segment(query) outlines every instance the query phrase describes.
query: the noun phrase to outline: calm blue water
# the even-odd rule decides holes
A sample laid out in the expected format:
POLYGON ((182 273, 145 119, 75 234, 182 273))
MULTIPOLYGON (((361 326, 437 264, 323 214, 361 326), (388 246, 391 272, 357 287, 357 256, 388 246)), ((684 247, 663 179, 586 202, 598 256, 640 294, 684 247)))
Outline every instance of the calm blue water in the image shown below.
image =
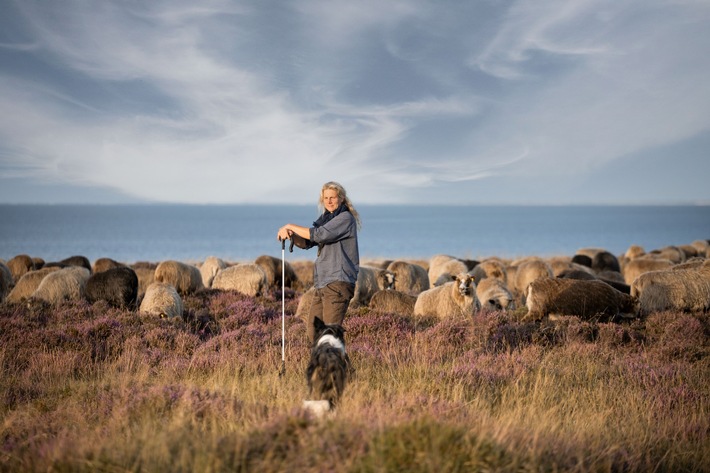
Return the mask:
MULTIPOLYGON (((570 255, 581 247, 603 247, 616 254, 623 253, 632 244, 642 245, 647 251, 669 245, 679 245, 710 237, 710 206, 633 207, 628 206, 532 207, 513 206, 467 207, 443 206, 358 206, 364 224, 359 235, 361 258, 428 258, 435 254, 444 253, 466 258, 570 255)), ((211 254, 233 262, 251 260, 263 254, 281 257, 281 246, 276 240, 277 229, 287 221, 308 226, 317 216, 316 206, 204 206, 182 205, 0 205, 0 258, 7 260, 21 252, 53 262, 74 255, 85 255, 91 262, 100 257, 108 257, 125 262, 166 260, 201 261, 211 254)), ((315 259, 315 252, 295 249, 286 259, 315 259)))

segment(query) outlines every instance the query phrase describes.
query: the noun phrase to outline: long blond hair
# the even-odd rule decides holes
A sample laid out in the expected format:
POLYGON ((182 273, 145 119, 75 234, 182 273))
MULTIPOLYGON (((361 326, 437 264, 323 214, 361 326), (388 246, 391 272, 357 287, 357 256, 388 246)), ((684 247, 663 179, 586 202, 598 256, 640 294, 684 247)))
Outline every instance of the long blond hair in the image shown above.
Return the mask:
POLYGON ((337 193, 340 199, 347 207, 349 211, 354 217, 356 221, 359 230, 361 227, 361 222, 359 214, 348 197, 346 191, 342 185, 335 181, 331 181, 324 184, 321 190, 318 206, 320 213, 322 213, 326 210, 323 202, 325 190, 335 190, 337 193))

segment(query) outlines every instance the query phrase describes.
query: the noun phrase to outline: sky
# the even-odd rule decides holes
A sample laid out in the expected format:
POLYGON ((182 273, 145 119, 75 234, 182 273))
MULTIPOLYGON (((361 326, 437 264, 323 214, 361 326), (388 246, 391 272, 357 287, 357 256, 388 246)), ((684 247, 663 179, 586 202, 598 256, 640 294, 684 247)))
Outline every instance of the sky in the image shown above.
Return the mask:
POLYGON ((333 0, 253 1, 195 0, 0 0, 0 203, 75 203, 316 204, 322 184, 332 180, 342 183, 355 204, 539 205, 598 204, 710 204, 710 3, 706 0, 473 0, 469 1, 333 0))

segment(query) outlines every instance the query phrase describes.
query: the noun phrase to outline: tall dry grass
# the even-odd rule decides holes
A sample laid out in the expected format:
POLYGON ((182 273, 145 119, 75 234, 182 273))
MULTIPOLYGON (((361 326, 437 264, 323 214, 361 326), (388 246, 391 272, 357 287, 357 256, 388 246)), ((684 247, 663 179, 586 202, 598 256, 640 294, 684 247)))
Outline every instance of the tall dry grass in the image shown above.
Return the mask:
POLYGON ((278 377, 281 360, 281 304, 276 295, 255 299, 228 292, 206 290, 186 299, 186 319, 178 322, 148 318, 100 304, 71 303, 55 308, 44 305, 5 305, 0 308, 0 471, 214 472, 225 471, 441 472, 446 471, 506 471, 645 472, 710 471, 710 322, 707 315, 660 313, 630 324, 591 324, 571 317, 556 322, 522 323, 515 314, 480 313, 471 320, 419 320, 362 309, 350 312, 346 320, 348 348, 357 371, 336 414, 318 422, 299 409, 307 393, 304 375, 309 353, 303 323, 294 317, 299 294, 287 293, 286 376, 278 377))

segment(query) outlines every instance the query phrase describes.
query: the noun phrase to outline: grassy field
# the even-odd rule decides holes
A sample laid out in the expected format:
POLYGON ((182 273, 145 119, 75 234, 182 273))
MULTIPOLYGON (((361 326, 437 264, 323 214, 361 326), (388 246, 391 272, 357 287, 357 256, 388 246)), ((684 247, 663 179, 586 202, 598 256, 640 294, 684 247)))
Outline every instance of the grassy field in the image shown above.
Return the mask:
POLYGON ((333 415, 317 421, 300 409, 307 392, 304 374, 309 354, 303 322, 294 317, 300 293, 286 292, 286 373, 281 378, 281 292, 259 299, 228 292, 205 290, 185 298, 187 316, 181 321, 147 318, 98 303, 74 302, 56 308, 39 304, 0 306, 0 471, 210 472, 231 471, 431 472, 468 471, 677 472, 710 471, 710 320, 708 316, 661 312, 627 324, 592 324, 572 317, 555 322, 519 323, 519 314, 479 313, 472 319, 422 320, 360 309, 350 311, 346 320, 348 350, 358 373, 346 389, 342 405, 333 415))

